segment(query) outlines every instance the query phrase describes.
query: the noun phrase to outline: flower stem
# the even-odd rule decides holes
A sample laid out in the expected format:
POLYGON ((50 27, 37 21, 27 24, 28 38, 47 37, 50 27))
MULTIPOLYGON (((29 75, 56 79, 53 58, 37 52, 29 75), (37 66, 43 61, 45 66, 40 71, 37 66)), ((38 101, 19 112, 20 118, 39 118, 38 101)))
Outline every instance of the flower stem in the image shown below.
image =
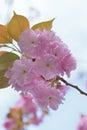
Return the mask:
POLYGON ((64 79, 63 78, 58 76, 57 79, 58 80, 62 81, 62 82, 68 86, 69 86, 75 89, 81 93, 82 94, 86 96, 87 96, 87 93, 80 89, 77 85, 72 85, 74 84, 69 83, 64 79))

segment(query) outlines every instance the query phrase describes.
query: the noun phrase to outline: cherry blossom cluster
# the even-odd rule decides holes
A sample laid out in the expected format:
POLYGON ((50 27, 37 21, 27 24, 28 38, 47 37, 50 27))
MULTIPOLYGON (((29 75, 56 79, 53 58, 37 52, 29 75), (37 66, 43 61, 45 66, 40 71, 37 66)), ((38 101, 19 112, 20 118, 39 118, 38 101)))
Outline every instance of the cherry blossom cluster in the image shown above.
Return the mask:
POLYGON ((61 104, 63 100, 67 90, 67 86, 61 83, 59 79, 58 81, 58 77, 63 76, 66 74, 69 78, 70 76, 70 72, 76 68, 76 62, 74 58, 71 53, 66 44, 64 44, 58 36, 56 36, 55 32, 46 30, 42 31, 41 32, 38 28, 37 30, 27 29, 21 35, 18 42, 18 45, 22 54, 19 60, 15 60, 12 67, 8 69, 9 70, 5 73, 5 77, 9 79, 9 84, 18 91, 23 92, 21 93, 27 94, 31 93, 37 103, 42 109, 46 110, 49 108, 53 108, 51 109, 55 110, 58 108, 59 104, 61 104))
POLYGON ((29 95, 27 96, 26 94, 26 96, 22 94, 20 99, 16 102, 15 107, 10 109, 10 111, 7 115, 6 121, 5 121, 3 125, 4 125, 4 127, 8 130, 24 130, 25 127, 32 124, 35 125, 37 125, 42 122, 45 115, 45 113, 40 110, 42 109, 39 109, 32 96, 33 95, 29 95), (38 117, 38 112, 41 113, 38 117))

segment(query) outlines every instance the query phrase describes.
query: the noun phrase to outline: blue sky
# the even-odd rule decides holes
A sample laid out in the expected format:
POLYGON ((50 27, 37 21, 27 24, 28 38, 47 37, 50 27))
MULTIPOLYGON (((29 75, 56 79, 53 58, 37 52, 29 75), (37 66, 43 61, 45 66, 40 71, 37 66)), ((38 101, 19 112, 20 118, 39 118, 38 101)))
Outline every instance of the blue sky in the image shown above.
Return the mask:
MULTIPOLYGON (((32 17, 31 22, 31 26, 36 23, 43 21, 48 20, 55 17, 56 18, 53 25, 53 29, 56 33, 69 47, 69 48, 73 54, 76 58, 77 62, 77 70, 74 72, 72 72, 71 78, 67 80, 73 83, 73 84, 77 84, 82 89, 84 89, 85 85, 84 80, 87 78, 84 78, 83 74, 82 76, 78 76, 78 74, 82 75, 80 74, 86 73, 86 77, 87 75, 87 25, 87 0, 14 0, 14 3, 12 3, 9 9, 8 6, 5 1, 11 2, 11 0, 0 0, 0 23, 5 23, 7 19, 8 18, 9 18, 11 14, 12 16, 13 10, 18 13, 26 16, 27 17, 31 18, 31 13, 33 15, 32 16, 36 16, 36 18, 32 17), (39 16, 38 15, 34 13, 36 9, 39 16), (31 10, 33 6, 34 9, 35 7, 35 10, 31 10), (7 16, 8 13, 8 17, 7 16)), ((50 114, 45 118, 43 123, 40 126, 36 127, 30 127, 30 129, 28 130, 54 130, 52 129, 59 130, 76 130, 76 126, 78 121, 79 121, 80 114, 87 114, 87 97, 83 96, 78 92, 74 89, 71 88, 65 97, 64 105, 60 105, 59 109, 56 111, 50 111, 50 114)), ((5 115, 9 109, 14 103, 19 96, 17 92, 15 92, 9 88, 1 90, 0 91, 0 122, 2 123, 5 117, 5 115)), ((3 130, 3 129, 0 123, 0 129, 3 130)))

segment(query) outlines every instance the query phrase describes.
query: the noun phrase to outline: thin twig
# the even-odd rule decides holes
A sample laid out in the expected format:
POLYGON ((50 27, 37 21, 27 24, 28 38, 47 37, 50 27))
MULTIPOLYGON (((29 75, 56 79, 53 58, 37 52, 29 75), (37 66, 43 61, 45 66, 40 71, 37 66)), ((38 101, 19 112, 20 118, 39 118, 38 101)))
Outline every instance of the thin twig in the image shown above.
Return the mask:
POLYGON ((76 89, 78 91, 82 94, 86 96, 87 96, 87 93, 80 89, 77 85, 72 85, 74 84, 69 83, 64 79, 63 78, 58 76, 57 79, 62 81, 62 82, 68 86, 69 86, 76 89))

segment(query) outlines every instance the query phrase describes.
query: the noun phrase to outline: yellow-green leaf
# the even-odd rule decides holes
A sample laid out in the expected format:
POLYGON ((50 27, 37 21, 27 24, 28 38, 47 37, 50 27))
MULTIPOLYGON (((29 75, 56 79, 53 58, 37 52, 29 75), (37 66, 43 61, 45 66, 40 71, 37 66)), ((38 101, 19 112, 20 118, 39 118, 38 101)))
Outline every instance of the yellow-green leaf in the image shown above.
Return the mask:
POLYGON ((0 24, 0 44, 11 43, 12 43, 12 39, 9 34, 7 30, 6 26, 0 24))
POLYGON ((4 77, 0 77, 0 89, 3 88, 5 88, 9 86, 8 81, 8 79, 4 77))
POLYGON ((7 70, 0 70, 0 78, 3 77, 6 71, 7 70))
POLYGON ((5 53, 7 52, 3 51, 0 51, 0 56, 4 54, 5 53))
POLYGON ((5 75, 6 70, 0 70, 0 89, 3 88, 5 88, 9 86, 8 79, 4 77, 4 73, 5 75))
POLYGON ((15 54, 10 52, 7 52, 3 54, 0 56, 0 72, 2 70, 6 70, 7 69, 12 65, 15 60, 19 59, 19 56, 15 54))
POLYGON ((13 53, 9 52, 3 52, 1 53, 0 51, 0 88, 4 88, 8 87, 9 83, 8 85, 8 79, 4 77, 5 74, 9 67, 11 67, 14 61, 20 58, 19 57, 19 56, 13 53))
POLYGON ((8 79, 4 77, 3 77, 1 78, 0 79, 0 89, 3 88, 5 88, 9 86, 8 81, 8 79))
POLYGON ((34 27, 33 25, 31 29, 35 30, 36 29, 40 29, 42 32, 44 29, 51 30, 52 26, 52 24, 55 18, 54 18, 48 21, 41 22, 37 24, 34 25, 34 27))
POLYGON ((12 18, 8 24, 7 25, 7 29, 10 35, 14 40, 18 41, 19 40, 19 36, 20 36, 22 32, 30 27, 29 22, 27 18, 21 15, 19 15, 14 12, 14 14, 12 18))

